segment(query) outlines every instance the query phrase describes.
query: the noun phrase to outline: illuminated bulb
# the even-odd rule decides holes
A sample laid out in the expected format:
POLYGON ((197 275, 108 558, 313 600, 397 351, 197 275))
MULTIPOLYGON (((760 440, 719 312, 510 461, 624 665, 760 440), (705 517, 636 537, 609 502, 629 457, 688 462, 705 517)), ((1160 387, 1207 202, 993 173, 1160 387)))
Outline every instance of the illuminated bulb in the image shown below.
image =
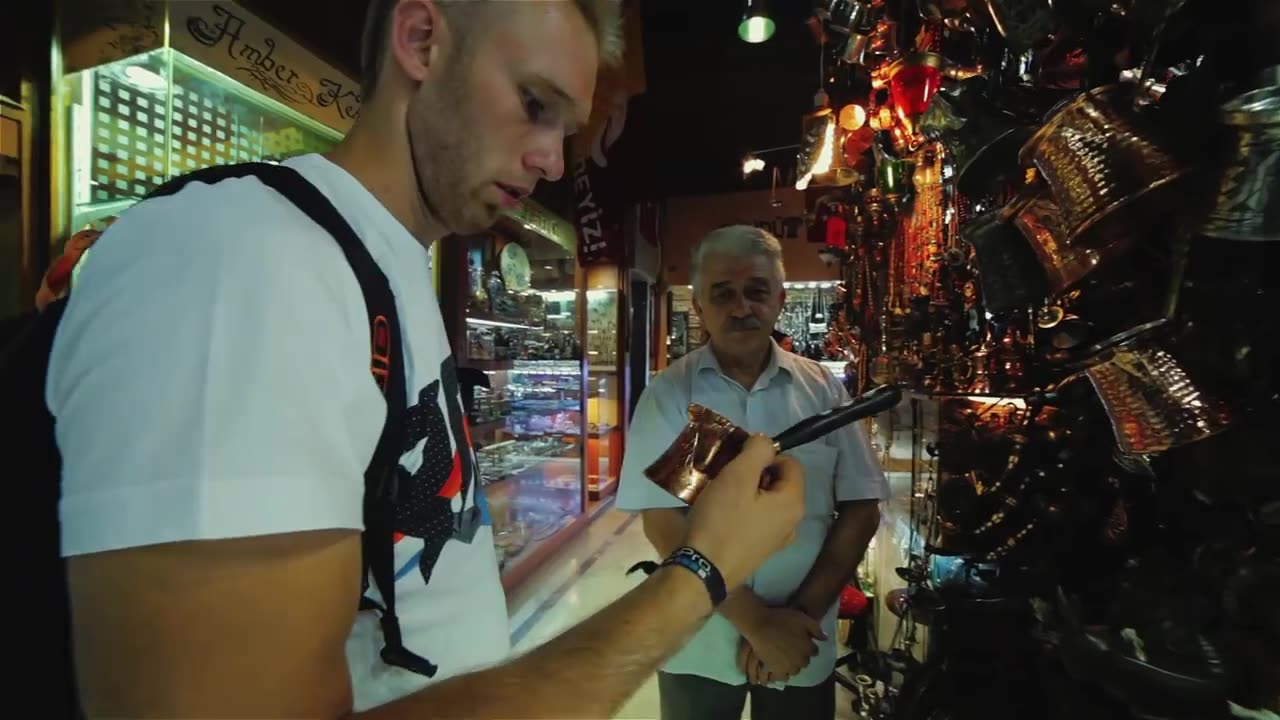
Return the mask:
POLYGON ((754 172, 760 171, 764 169, 765 165, 764 161, 758 157, 749 156, 743 160, 743 175, 746 176, 754 172))
POLYGON ((827 125, 821 149, 813 169, 814 174, 823 174, 827 172, 831 169, 834 158, 835 130, 835 124, 829 118, 827 125))
POLYGON ((840 112, 839 121, 840 127, 847 131, 854 131, 860 129, 865 123, 867 119, 867 115, 866 111, 862 106, 855 104, 848 104, 840 112))
POLYGON ((802 176, 798 178, 795 186, 797 190, 805 190, 814 175, 821 175, 830 171, 834 159, 835 127, 834 118, 828 115, 824 134, 818 155, 811 169, 802 176))

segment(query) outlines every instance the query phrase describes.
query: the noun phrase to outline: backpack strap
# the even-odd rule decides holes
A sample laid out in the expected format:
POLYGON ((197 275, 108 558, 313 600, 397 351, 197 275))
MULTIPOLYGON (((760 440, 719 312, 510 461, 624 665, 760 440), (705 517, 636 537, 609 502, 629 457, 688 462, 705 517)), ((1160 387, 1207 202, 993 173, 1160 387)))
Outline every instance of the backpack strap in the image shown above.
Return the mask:
POLYGON ((254 177, 289 200, 335 239, 355 274, 365 300, 371 333, 371 373, 386 399, 387 416, 372 459, 365 473, 362 546, 363 565, 360 609, 378 609, 385 643, 381 655, 384 662, 432 678, 439 668, 404 647, 395 606, 394 535, 394 511, 403 441, 402 422, 408 405, 402 338, 394 296, 389 282, 352 227, 323 193, 292 168, 268 163, 245 163, 207 168, 176 178, 156 189, 149 197, 174 194, 191 182, 215 183, 230 178, 254 177), (381 597, 382 606, 364 595, 371 577, 381 597))

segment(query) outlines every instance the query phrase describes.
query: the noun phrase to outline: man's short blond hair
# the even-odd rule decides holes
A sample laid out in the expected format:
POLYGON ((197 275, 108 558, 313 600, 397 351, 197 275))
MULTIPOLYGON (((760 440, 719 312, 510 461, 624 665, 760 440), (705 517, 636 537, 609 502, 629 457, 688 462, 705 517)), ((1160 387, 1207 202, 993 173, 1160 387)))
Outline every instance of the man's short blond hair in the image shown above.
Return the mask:
MULTIPOLYGON (((572 2, 595 33, 601 65, 614 66, 622 61, 624 45, 621 4, 622 0, 503 0, 503 2, 572 2)), ((362 91, 364 102, 372 98, 385 60, 387 39, 391 14, 399 0, 372 0, 367 11, 362 38, 361 57, 362 91)), ((494 0, 436 0, 445 15, 459 20, 459 45, 467 45, 467 33, 479 24, 466 21, 476 19, 484 11, 493 9, 494 0)))

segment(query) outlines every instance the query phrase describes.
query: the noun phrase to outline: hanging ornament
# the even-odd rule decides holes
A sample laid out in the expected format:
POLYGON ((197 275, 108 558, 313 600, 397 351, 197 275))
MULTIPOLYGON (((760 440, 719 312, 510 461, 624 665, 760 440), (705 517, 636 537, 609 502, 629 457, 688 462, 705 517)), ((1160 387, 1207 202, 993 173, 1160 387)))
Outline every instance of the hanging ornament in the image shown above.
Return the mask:
POLYGON ((803 190, 808 187, 814 176, 828 173, 833 165, 836 123, 833 115, 829 108, 824 111, 819 111, 806 116, 804 123, 804 133, 799 151, 796 190, 803 190))
POLYGON ((894 106, 899 118, 910 130, 914 130, 915 124, 926 110, 941 85, 943 62, 942 56, 929 52, 914 52, 889 68, 889 87, 894 106))
POLYGON ((884 150, 881 143, 877 142, 872 144, 876 155, 876 174, 877 186, 883 196, 891 200, 900 198, 909 192, 909 182, 913 169, 911 162, 894 156, 884 150))
POLYGON ((871 147, 874 141, 874 132, 870 126, 865 125, 853 132, 845 133, 843 141, 843 152, 844 166, 857 170, 866 153, 871 147))
POLYGON ((861 128, 865 123, 867 119, 867 113, 864 107, 855 103, 850 103, 842 108, 839 115, 839 124, 842 129, 852 132, 861 128))

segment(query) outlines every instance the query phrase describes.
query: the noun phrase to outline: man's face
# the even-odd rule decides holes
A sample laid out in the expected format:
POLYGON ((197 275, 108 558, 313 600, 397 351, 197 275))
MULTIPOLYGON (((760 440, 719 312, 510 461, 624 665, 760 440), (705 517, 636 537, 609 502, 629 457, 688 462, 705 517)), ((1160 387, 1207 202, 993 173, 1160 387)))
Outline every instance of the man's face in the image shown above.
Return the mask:
POLYGON ((694 305, 712 341, 719 352, 752 354, 759 352, 768 345, 772 331, 782 309, 785 293, 777 276, 776 268, 767 258, 708 255, 703 260, 699 287, 694 299, 694 305))
POLYGON ((597 71, 598 53, 594 33, 572 2, 559 2, 505 2, 475 18, 469 28, 453 28, 453 38, 466 31, 465 45, 438 48, 425 68, 423 78, 409 104, 407 123, 421 192, 429 212, 451 232, 465 235, 489 228, 504 210, 512 209, 543 179, 558 180, 564 173, 563 140, 588 120, 597 71))

